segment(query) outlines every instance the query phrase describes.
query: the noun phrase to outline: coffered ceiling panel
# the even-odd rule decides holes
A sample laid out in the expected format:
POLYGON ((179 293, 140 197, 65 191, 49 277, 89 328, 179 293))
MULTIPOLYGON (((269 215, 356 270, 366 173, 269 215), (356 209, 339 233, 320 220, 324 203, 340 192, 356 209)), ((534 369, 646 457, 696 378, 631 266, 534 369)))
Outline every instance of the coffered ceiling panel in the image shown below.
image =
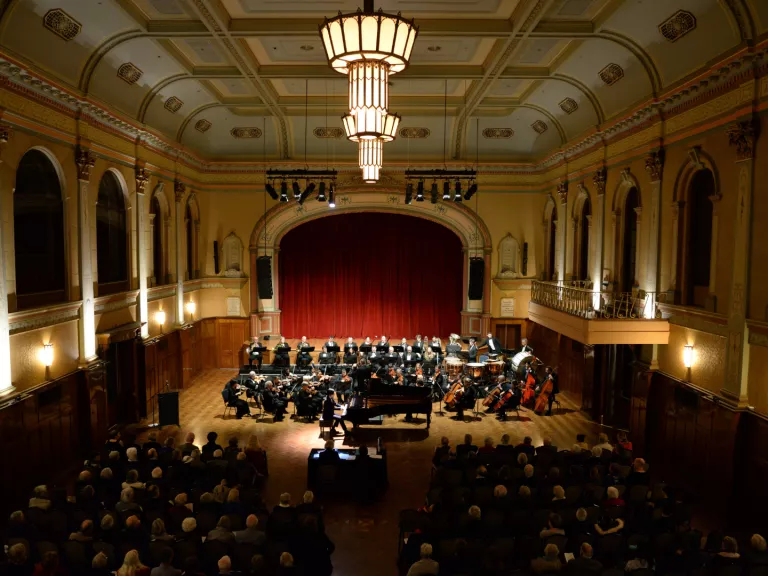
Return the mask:
POLYGON ((443 80, 419 79, 413 79, 406 77, 399 77, 395 76, 391 81, 390 96, 397 96, 420 95, 430 95, 444 97, 447 86, 447 93, 449 97, 462 97, 472 82, 458 79, 443 80))
POLYGON ((252 84, 244 79, 238 78, 230 78, 232 79, 218 80, 210 80, 208 81, 221 96, 238 98, 251 97, 255 97, 252 84))
POLYGON ((93 75, 90 86, 90 92, 99 98, 112 104, 124 112, 134 116, 138 113, 142 101, 147 94, 158 82, 172 75, 180 74, 185 70, 153 40, 146 38, 138 38, 121 44, 101 59, 93 75), (128 81, 124 80, 125 74, 118 76, 118 72, 125 69, 124 65, 132 70, 128 81))
POLYGON ((478 123, 475 118, 471 119, 468 125, 467 142, 464 156, 468 160, 473 160, 476 155, 476 144, 479 139, 479 154, 481 159, 501 161, 507 160, 512 161, 535 154, 541 155, 561 145, 560 133, 547 116, 536 110, 525 108, 517 108, 507 117, 480 118, 479 123, 480 135, 477 139, 477 127, 478 123), (514 133, 508 137, 497 137, 496 129, 511 129, 514 133), (543 132, 539 133, 532 127, 535 122, 543 123, 543 132), (483 134, 486 129, 491 129, 490 138, 483 134))
POLYGON ((601 39, 585 40, 565 61, 557 70, 558 74, 562 74, 575 79, 596 95, 605 112, 606 119, 653 94, 651 84, 646 70, 637 57, 628 50, 610 41, 601 39), (599 74, 608 67, 620 76, 609 86, 599 74))
POLYGON ((589 20, 597 16, 604 7, 613 0, 556 0, 545 17, 550 20, 589 20))
POLYGON ((296 36, 284 37, 266 36, 255 38, 247 38, 246 42, 259 63, 263 65, 270 64, 290 64, 327 63, 327 57, 321 41, 318 35, 310 36, 296 36))
POLYGON ((563 128, 568 138, 572 138, 583 133, 599 124, 597 113, 589 99, 576 87, 558 80, 547 80, 541 82, 539 86, 534 90, 526 100, 527 103, 541 107, 555 117, 563 128))
POLYGON ((731 24, 731 18, 723 3, 716 0, 677 0, 673 3, 665 2, 651 2, 640 0, 625 0, 622 4, 621 10, 617 10, 605 23, 604 28, 629 37, 644 48, 649 54, 658 68, 665 86, 674 82, 687 75, 690 71, 703 65, 740 42, 738 31, 731 24), (695 20, 693 29, 672 42, 664 37, 659 29, 659 25, 682 10, 688 12, 695 20))
POLYGON ((386 164, 387 158, 402 163, 407 163, 409 158, 412 164, 421 161, 442 162, 444 155, 444 138, 447 158, 450 162, 451 156, 451 139, 455 130, 455 117, 449 114, 446 120, 443 116, 430 116, 410 115, 405 118, 401 124, 398 137, 395 141, 386 145, 384 151, 386 164), (408 130, 411 136, 419 137, 404 138, 402 133, 403 129, 408 130), (421 130, 425 128, 428 132, 421 130))
MULTIPOLYGON (((292 133, 293 147, 293 159, 298 162, 302 162, 305 156, 305 126, 307 126, 306 139, 307 160, 323 163, 327 160, 331 166, 335 160, 348 162, 357 160, 358 145, 347 140, 343 135, 338 138, 318 138, 314 133, 317 128, 343 128, 340 117, 329 116, 326 122, 325 116, 309 116, 305 123, 305 116, 293 116, 289 118, 289 129, 292 133)), ((385 158, 389 147, 385 146, 385 158)))
POLYGON ((308 80, 297 78, 278 79, 271 81, 277 93, 282 96, 303 96, 308 92, 310 96, 327 96, 331 100, 335 97, 342 97, 347 98, 348 90, 348 85, 346 77, 339 76, 338 78, 326 79, 314 79, 308 80))
POLYGON ((197 19, 197 18, 187 4, 186 0, 131 0, 141 12, 146 19, 174 20, 197 19))
POLYGON ((533 81, 529 79, 503 79, 498 81, 494 84, 492 89, 489 93, 490 96, 498 96, 512 98, 519 98, 529 87, 533 81))
POLYGON ((179 128, 185 118, 200 106, 216 102, 215 98, 196 80, 187 79, 174 82, 156 94, 148 106, 144 122, 166 134, 170 138, 175 139, 179 128))
POLYGON ((209 38, 188 38, 173 41, 174 45, 193 66, 208 66, 227 65, 232 62, 224 53, 216 42, 209 38))
POLYGON ((16 2, 9 10, 3 21, 0 43, 23 58, 51 72, 73 86, 77 87, 82 69, 94 49, 111 36, 135 27, 133 20, 112 1, 86 2, 75 0, 37 0, 16 2), (67 25, 69 32, 63 32, 64 37, 44 27, 43 18, 50 10, 62 10, 57 21, 60 25, 67 25))
POLYGON ((549 66, 568 44, 568 40, 545 38, 543 39, 534 39, 525 41, 522 45, 517 56, 513 61, 513 65, 522 65, 549 66))
POLYGON ((459 64, 482 65, 487 58, 494 45, 494 39, 471 37, 431 37, 422 39, 414 45, 412 61, 427 64, 448 64, 455 65, 459 64))
POLYGON ((274 157, 277 153, 277 126, 272 117, 256 116, 233 114, 227 107, 217 106, 199 111, 189 118, 181 136, 181 143, 208 157, 218 158, 242 156, 257 159, 261 159, 265 142, 267 157, 274 157), (237 128, 258 129, 261 135, 257 138, 234 137, 232 131, 237 128))

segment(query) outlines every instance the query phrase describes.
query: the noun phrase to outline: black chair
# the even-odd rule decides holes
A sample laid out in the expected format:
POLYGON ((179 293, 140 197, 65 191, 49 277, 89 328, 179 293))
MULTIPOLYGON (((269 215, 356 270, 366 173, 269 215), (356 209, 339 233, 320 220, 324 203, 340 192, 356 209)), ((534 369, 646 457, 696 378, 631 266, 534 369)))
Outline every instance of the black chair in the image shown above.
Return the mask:
POLYGON ((157 566, 161 564, 166 551, 172 547, 168 543, 162 542, 151 542, 149 545, 149 562, 151 566, 157 566))

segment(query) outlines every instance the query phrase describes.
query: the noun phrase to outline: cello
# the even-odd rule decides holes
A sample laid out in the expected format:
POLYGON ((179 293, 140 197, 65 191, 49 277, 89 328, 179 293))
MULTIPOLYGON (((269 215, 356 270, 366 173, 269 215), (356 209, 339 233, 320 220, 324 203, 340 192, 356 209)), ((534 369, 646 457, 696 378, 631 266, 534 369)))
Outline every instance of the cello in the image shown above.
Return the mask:
POLYGON ((536 396, 535 391, 535 379, 530 371, 527 376, 525 386, 522 395, 522 399, 521 404, 524 406, 530 406, 534 401, 536 396))
POLYGON ((548 406, 550 395, 552 394, 554 385, 551 376, 549 376, 542 386, 539 395, 536 400, 534 411, 535 413, 540 414, 544 413, 548 406))
POLYGON ((443 400, 446 408, 454 408, 460 399, 463 394, 463 390, 460 379, 452 385, 450 389, 446 394, 443 400))

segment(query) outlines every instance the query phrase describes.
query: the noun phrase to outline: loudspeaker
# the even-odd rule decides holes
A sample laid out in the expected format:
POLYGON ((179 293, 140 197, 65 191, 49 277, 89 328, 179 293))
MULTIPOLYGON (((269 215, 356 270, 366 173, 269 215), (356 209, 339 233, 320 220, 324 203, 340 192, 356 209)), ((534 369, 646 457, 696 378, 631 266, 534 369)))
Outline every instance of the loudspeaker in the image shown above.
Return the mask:
POLYGON ((179 393, 174 391, 174 392, 158 393, 159 417, 159 426, 161 427, 173 425, 178 426, 180 425, 179 418, 179 393))
POLYGON ((214 240, 213 243, 214 268, 215 274, 219 274, 219 259, 218 242, 214 240))
POLYGON ((522 261, 522 275, 527 277, 528 257, 528 244, 527 242, 523 244, 522 261))
POLYGON ((257 278, 258 294, 260 299, 271 299, 273 296, 272 277, 271 266, 271 256, 262 256, 257 259, 257 278))
POLYGON ((481 300, 483 297, 484 271, 484 258, 474 257, 470 259, 468 296, 470 300, 481 300))

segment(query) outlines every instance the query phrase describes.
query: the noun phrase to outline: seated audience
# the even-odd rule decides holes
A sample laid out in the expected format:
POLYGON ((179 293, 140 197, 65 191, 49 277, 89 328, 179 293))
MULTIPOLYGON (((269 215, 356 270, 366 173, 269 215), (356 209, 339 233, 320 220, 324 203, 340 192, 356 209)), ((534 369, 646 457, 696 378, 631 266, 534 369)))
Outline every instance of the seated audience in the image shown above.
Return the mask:
POLYGON ((407 576, 419 576, 432 575, 437 576, 439 573, 439 564, 431 558, 433 551, 432 545, 425 543, 421 545, 420 552, 420 559, 411 565, 410 569, 408 571, 407 576))
POLYGON ((566 570, 569 574, 581 576, 596 575, 601 573, 603 569, 603 564, 593 558, 593 547, 587 542, 583 542, 579 549, 579 556, 567 563, 566 570))
POLYGON ((532 572, 536 574, 547 574, 559 572, 562 566, 559 557, 559 550, 557 546, 553 544, 547 544, 544 549, 544 556, 532 560, 530 567, 532 572))

